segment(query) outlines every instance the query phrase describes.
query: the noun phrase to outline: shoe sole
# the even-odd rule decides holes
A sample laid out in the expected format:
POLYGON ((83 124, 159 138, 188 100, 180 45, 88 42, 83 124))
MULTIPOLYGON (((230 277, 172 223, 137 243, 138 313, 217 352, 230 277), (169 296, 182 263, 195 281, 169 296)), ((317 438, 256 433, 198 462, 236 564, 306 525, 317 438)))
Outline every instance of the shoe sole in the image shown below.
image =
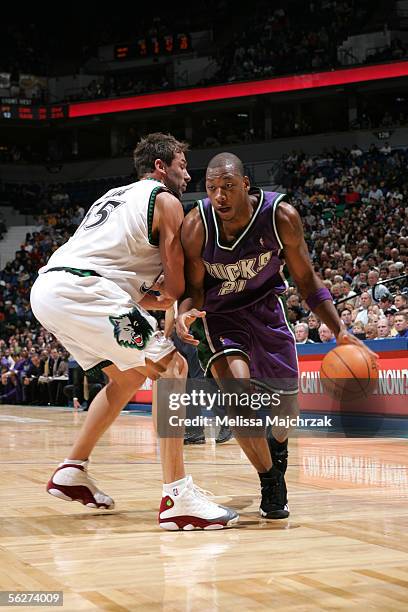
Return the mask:
POLYGON ((283 510, 278 510, 267 513, 265 512, 260 508, 259 511, 261 517, 264 518, 271 520, 284 519, 288 518, 290 514, 289 510, 281 509, 283 510))
POLYGON ((190 441, 186 441, 185 439, 184 444, 185 445, 201 445, 206 443, 206 441, 204 440, 190 441))
POLYGON ((202 519, 197 519, 197 521, 191 520, 188 522, 179 519, 179 523, 178 525, 177 520, 173 521, 163 522, 159 522, 160 528, 171 531, 182 531, 205 530, 219 530, 223 529, 228 528, 236 524, 240 520, 238 515, 231 519, 225 524, 221 523, 209 523, 206 525, 203 524, 206 522, 202 519))
POLYGON ((70 502, 78 502, 85 506, 91 508, 112 510, 115 506, 114 502, 111 506, 100 504, 90 502, 86 503, 80 498, 75 499, 67 495, 62 491, 56 488, 51 488, 47 488, 47 493, 56 498, 59 499, 70 502))

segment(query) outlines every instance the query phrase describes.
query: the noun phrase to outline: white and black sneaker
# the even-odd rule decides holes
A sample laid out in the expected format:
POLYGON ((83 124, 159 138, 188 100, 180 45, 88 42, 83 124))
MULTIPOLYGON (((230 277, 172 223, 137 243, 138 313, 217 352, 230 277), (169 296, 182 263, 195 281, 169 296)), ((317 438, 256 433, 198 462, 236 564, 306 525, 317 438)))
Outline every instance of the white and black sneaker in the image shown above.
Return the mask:
POLYGON ((268 472, 259 474, 261 485, 261 493, 262 497, 259 511, 261 516, 268 519, 286 519, 289 515, 289 510, 287 502, 287 492, 284 474, 277 468, 273 465, 271 469, 268 472))

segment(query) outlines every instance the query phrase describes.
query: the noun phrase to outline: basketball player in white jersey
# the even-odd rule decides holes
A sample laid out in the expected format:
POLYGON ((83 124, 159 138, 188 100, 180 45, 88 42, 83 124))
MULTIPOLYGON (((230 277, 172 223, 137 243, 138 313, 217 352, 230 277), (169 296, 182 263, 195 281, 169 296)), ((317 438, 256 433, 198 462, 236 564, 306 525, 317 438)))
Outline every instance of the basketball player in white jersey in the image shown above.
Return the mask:
MULTIPOLYGON (((86 372, 101 368, 109 378, 109 382, 93 400, 81 430, 67 458, 60 464, 48 483, 47 490, 53 496, 70 501, 75 500, 93 508, 114 508, 114 501, 99 489, 87 473, 88 459, 96 443, 147 377, 185 378, 187 369, 185 360, 176 351, 173 343, 157 330, 157 322, 144 308, 167 310, 184 292, 183 255, 180 239, 183 210, 179 199, 190 181, 185 155, 188 145, 167 134, 154 133, 141 140, 134 151, 135 168, 140 181, 110 190, 93 204, 75 234, 52 255, 46 266, 41 269, 31 292, 31 304, 33 312, 42 325, 56 336, 86 372), (160 293, 158 297, 148 292, 155 287, 160 276, 160 293)), ((223 528, 239 520, 236 513, 209 500, 193 485, 191 476, 185 476, 183 457, 183 436, 176 438, 161 438, 160 447, 164 482, 159 517, 160 526, 169 530, 200 528, 207 529, 223 528)))

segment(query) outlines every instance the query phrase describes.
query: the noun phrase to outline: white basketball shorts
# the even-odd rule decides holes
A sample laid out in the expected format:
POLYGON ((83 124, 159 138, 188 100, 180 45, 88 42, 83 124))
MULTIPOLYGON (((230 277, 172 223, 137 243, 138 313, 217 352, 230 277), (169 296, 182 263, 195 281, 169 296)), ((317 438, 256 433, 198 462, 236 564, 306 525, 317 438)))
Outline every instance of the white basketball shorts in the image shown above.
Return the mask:
POLYGON ((173 342, 164 336, 163 332, 157 330, 157 320, 135 303, 130 296, 113 281, 99 276, 78 276, 66 271, 50 271, 39 275, 32 288, 30 295, 32 311, 42 326, 55 335, 60 342, 73 356, 85 371, 98 367, 105 367, 113 363, 121 370, 144 366, 146 358, 156 363, 175 350, 173 342))

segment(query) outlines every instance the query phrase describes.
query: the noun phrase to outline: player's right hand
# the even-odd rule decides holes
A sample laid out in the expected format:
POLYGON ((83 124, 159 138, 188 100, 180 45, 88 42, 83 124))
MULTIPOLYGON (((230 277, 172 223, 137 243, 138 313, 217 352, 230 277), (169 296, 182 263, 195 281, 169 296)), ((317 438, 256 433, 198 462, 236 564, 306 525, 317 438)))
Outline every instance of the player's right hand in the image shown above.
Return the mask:
POLYGON ((343 327, 338 334, 336 338, 337 344, 341 345, 344 344, 350 344, 358 346, 366 351, 370 356, 376 360, 379 360, 379 355, 368 348, 364 343, 354 336, 346 331, 343 327))
POLYGON ((176 320, 176 332, 179 338, 183 341, 189 344, 196 346, 199 344, 199 340, 195 339, 193 335, 190 333, 189 329, 193 322, 198 318, 203 318, 207 315, 205 311, 200 311, 194 308, 184 313, 179 315, 176 320))

